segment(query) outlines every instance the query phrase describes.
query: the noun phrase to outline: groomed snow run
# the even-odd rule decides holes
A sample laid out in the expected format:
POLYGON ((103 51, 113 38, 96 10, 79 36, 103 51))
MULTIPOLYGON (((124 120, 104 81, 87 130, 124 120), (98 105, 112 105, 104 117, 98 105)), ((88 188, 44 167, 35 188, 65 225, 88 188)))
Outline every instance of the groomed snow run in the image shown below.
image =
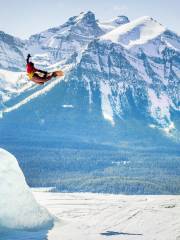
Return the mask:
POLYGON ((115 195, 103 194, 81 193, 58 193, 48 192, 48 189, 33 189, 33 193, 37 201, 46 208, 61 221, 56 221, 53 227, 47 231, 42 230, 34 231, 21 231, 7 232, 0 235, 0 239, 5 240, 76 240, 150 240, 180 240, 180 196, 165 195, 163 196, 147 196, 143 195, 139 196, 115 195))
MULTIPOLYGON (((57 222, 54 227, 54 228, 49 231, 47 237, 48 240, 111 240, 180 240, 180 196, 157 196, 147 196, 143 195, 139 196, 115 195, 103 194, 81 193, 63 193, 41 192, 35 189, 34 194, 38 202, 43 205, 58 218, 61 218, 61 222, 57 222)), ((36 240, 40 240, 37 237, 36 240)))
MULTIPOLYGON (((44 228, 53 225, 53 218, 50 214, 45 208, 40 206, 36 201, 31 191, 26 183, 25 178, 23 174, 15 157, 4 149, 0 148, 0 232, 6 229, 31 229, 44 228)), ((0 235, 0 239, 2 239, 1 234, 0 235)))

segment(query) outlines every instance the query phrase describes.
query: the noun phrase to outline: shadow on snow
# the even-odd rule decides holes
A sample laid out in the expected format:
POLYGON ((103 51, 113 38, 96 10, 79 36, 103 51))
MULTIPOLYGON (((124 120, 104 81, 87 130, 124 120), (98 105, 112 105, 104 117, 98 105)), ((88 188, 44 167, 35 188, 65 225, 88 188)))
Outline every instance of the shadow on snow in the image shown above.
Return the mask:
POLYGON ((106 236, 120 235, 124 235, 137 236, 142 236, 142 234, 131 233, 121 232, 109 231, 107 231, 100 234, 106 236))

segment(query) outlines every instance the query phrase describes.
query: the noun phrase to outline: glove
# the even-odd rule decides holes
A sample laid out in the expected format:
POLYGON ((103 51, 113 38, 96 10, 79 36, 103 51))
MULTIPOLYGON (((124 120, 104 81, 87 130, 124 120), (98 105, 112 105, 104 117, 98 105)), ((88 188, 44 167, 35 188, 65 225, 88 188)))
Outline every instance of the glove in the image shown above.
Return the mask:
POLYGON ((32 56, 29 54, 28 53, 26 61, 28 65, 29 61, 29 58, 32 56))

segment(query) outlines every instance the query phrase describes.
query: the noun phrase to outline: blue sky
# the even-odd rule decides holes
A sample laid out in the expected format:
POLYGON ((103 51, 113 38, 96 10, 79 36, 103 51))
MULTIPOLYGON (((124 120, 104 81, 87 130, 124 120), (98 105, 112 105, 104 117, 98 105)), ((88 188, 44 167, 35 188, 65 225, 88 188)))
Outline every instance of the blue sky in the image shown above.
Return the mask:
POLYGON ((111 0, 107 1, 103 0, 0 0, 0 30, 4 31, 15 36, 23 38, 28 38, 32 34, 45 30, 48 28, 57 26, 65 22, 70 17, 78 14, 83 11, 91 10, 96 14, 96 18, 103 20, 107 20, 119 15, 127 15, 131 20, 145 15, 149 15, 170 29, 180 34, 180 0, 111 0))

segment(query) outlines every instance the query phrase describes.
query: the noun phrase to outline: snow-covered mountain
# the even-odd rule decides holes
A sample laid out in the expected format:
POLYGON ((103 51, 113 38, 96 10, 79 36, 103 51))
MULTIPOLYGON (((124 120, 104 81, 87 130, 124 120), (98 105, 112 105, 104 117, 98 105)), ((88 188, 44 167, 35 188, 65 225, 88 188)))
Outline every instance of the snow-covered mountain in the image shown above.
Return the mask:
POLYGON ((108 21, 102 22, 98 22, 98 23, 102 30, 103 28, 104 32, 106 32, 106 33, 111 31, 120 26, 129 22, 129 20, 127 16, 119 16, 117 17, 112 19, 108 21))
MULTIPOLYGON (((180 75, 180 37, 157 22, 149 17, 144 17, 131 21, 125 16, 120 16, 110 21, 102 22, 96 20, 95 15, 91 12, 87 12, 71 18, 64 24, 32 36, 28 40, 24 41, 18 40, 14 38, 10 41, 3 37, 0 43, 4 42, 8 47, 4 48, 2 56, 12 56, 14 49, 18 49, 18 56, 13 55, 16 60, 12 60, 9 66, 8 61, 5 57, 0 65, 8 70, 1 70, 0 75, 1 108, 2 122, 9 121, 7 112, 16 111, 15 115, 19 121, 20 115, 30 111, 31 123, 35 118, 32 111, 35 109, 41 113, 41 119, 52 119, 55 113, 59 118, 63 114, 72 120, 70 112, 83 121, 84 118, 83 111, 87 111, 90 117, 88 124, 96 118, 100 121, 104 119, 108 121, 112 127, 118 126, 123 119, 130 121, 134 119, 145 122, 146 126, 155 127, 159 127, 168 133, 179 128, 178 115, 179 117, 180 75), (13 69, 13 61, 15 69, 21 70, 24 65, 24 57, 27 52, 34 54, 33 60, 38 65, 51 71, 60 67, 65 71, 65 78, 54 80, 41 87, 29 83, 28 85, 24 84, 26 80, 25 73, 21 72, 12 74, 8 71, 13 69), (72 106, 68 109, 68 113, 64 113, 63 106, 72 106), (48 117, 47 114, 47 108, 53 101, 54 107, 48 110, 48 117), (41 101, 48 104, 44 107, 38 107, 41 101), (12 51, 8 50, 11 41, 12 51), (14 79, 17 84, 14 84, 14 79), (21 61, 19 57, 22 56, 21 61)), ((62 125, 62 118, 58 123, 62 125)), ((74 118, 75 123, 78 120, 74 118)), ((39 123, 42 123, 39 118, 39 123)))
MULTIPOLYGON (((57 27, 49 29, 45 31, 35 35, 31 36, 27 44, 27 48, 31 52, 35 54, 38 52, 48 54, 48 65, 50 62, 53 63, 59 61, 66 61, 69 59, 73 59, 82 53, 90 42, 96 38, 114 29, 118 26, 122 25, 130 21, 126 16, 120 16, 116 18, 106 22, 99 22, 95 17, 94 13, 90 11, 84 13, 83 11, 80 15, 69 18, 67 22, 57 27)), ((45 60, 44 55, 42 55, 43 60, 45 60)))
POLYGON ((179 111, 180 79, 179 77, 180 71, 179 63, 180 59, 180 41, 179 36, 171 32, 151 18, 147 17, 143 17, 119 27, 104 35, 98 40, 92 42, 83 54, 80 62, 77 66, 75 71, 77 75, 73 73, 73 77, 83 80, 86 85, 89 92, 89 102, 91 105, 92 99, 92 90, 98 88, 101 94, 101 103, 103 115, 113 123, 115 115, 121 118, 128 110, 135 108, 145 116, 149 115, 155 123, 167 130, 175 127, 171 117, 171 111, 179 111), (133 100, 133 108, 132 107, 133 100))
POLYGON ((13 70, 15 71, 20 69, 22 70, 24 66, 24 61, 25 45, 25 41, 23 41, 18 38, 12 36, 2 31, 0 31, 0 68, 6 69, 13 70))
POLYGON ((68 19, 66 23, 58 27, 52 28, 38 34, 31 36, 27 44, 27 48, 33 53, 37 53, 37 51, 43 53, 48 53, 48 56, 52 64, 53 63, 59 61, 66 61, 70 58, 73 58, 74 55, 77 55, 83 51, 91 41, 104 33, 104 32, 100 27, 97 22, 93 13, 89 11, 90 12, 84 13, 82 12, 79 16, 75 16, 68 19))

